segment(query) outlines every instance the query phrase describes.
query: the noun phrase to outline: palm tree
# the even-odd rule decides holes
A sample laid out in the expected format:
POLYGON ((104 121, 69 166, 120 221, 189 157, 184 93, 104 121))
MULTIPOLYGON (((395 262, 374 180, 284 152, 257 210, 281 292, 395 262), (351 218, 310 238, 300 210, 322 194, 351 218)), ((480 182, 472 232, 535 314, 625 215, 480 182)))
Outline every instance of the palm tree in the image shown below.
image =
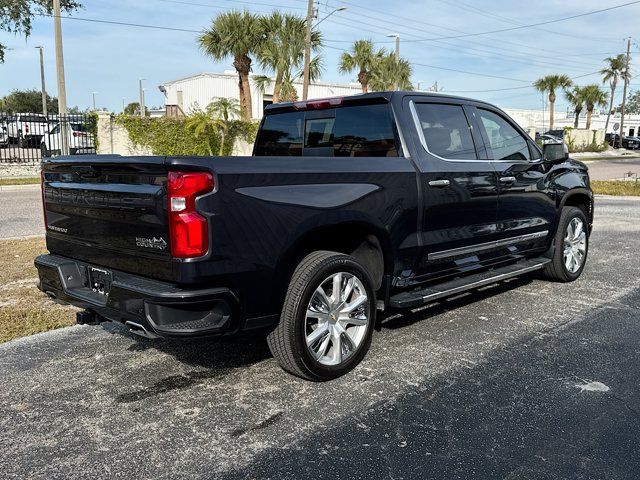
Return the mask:
POLYGON ((375 64, 371 72, 369 83, 372 90, 377 91, 393 90, 397 89, 404 90, 408 90, 412 89, 410 78, 412 71, 410 63, 404 58, 397 59, 393 53, 384 56, 375 64))
POLYGON ((572 106, 574 110, 575 117, 574 122, 574 128, 579 128, 579 116, 583 108, 584 103, 583 99, 582 88, 578 86, 574 86, 573 89, 565 91, 565 96, 567 100, 572 106))
POLYGON ((198 42, 205 54, 216 60, 222 60, 230 56, 233 57, 233 65, 238 74, 239 95, 243 119, 250 119, 252 115, 252 104, 249 80, 252 60, 250 56, 258 51, 263 38, 263 31, 257 17, 249 12, 232 11, 219 14, 213 21, 210 27, 198 37, 198 42))
POLYGON ((603 76, 603 83, 608 82, 611 90, 610 97, 610 102, 607 114, 607 117, 605 125, 605 133, 607 131, 614 100, 615 90, 619 79, 628 80, 629 78, 629 73, 626 67, 626 57, 622 54, 620 54, 615 57, 608 57, 604 60, 606 67, 599 71, 603 76))
POLYGON ((535 81, 533 85, 537 90, 543 93, 548 92, 549 96, 548 95, 550 106, 550 129, 553 129, 554 125, 554 106, 556 98, 556 89, 560 88, 565 90, 573 84, 571 80, 566 74, 552 74, 541 78, 535 81))
POLYGON ((596 105, 604 107, 606 106, 608 98, 608 93, 602 90, 598 85, 592 84, 581 88, 581 96, 587 110, 586 129, 590 129, 591 123, 591 116, 596 105))
MULTIPOLYGON (((295 84, 303 77, 303 69, 293 74, 290 68, 284 70, 280 83, 278 95, 278 101, 285 102, 292 102, 298 100, 298 93, 295 84)), ((310 80, 315 81, 319 79, 323 68, 322 57, 316 56, 311 59, 310 64, 310 80)), ((252 77, 259 91, 264 94, 267 87, 271 85, 274 81, 268 76, 262 74, 252 77)))
POLYGON ((369 80, 373 70, 379 61, 385 56, 386 52, 384 49, 374 50, 374 46, 372 40, 356 40, 352 47, 352 52, 343 52, 340 58, 339 71, 342 73, 350 73, 355 70, 358 70, 358 81, 361 85, 363 93, 367 93, 369 80))
MULTIPOLYGON (((290 14, 285 14, 275 11, 269 15, 260 18, 261 29, 264 33, 264 39, 257 53, 258 60, 262 68, 273 71, 275 75, 275 81, 273 95, 273 102, 277 103, 282 100, 281 87, 286 76, 293 78, 292 70, 302 68, 303 63, 306 31, 306 19, 290 14)), ((312 31, 311 38, 311 45, 312 51, 316 52, 322 47, 322 37, 319 31, 312 31)))
POLYGON ((222 127, 222 120, 212 118, 208 113, 201 111, 197 111, 188 117, 185 123, 185 128, 193 133, 196 138, 201 138, 205 141, 209 155, 214 156, 213 148, 219 131, 222 127))
POLYGON ((232 98, 225 98, 221 97, 214 100, 208 105, 206 112, 209 117, 219 122, 217 124, 220 137, 219 155, 222 156, 224 154, 225 142, 232 125, 232 121, 241 115, 241 109, 237 100, 232 98))

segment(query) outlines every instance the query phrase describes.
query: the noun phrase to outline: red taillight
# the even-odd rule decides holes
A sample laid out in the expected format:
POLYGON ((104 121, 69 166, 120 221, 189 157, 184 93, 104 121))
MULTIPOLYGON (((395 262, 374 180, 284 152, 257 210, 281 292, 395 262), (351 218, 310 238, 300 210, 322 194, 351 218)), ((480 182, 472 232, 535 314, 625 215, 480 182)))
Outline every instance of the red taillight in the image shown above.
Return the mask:
POLYGON ((336 97, 332 98, 294 102, 293 107, 298 110, 313 109, 318 109, 329 108, 338 106, 342 105, 343 101, 343 97, 336 97))
POLYGON ((29 125, 25 123, 24 125, 24 129, 25 133, 29 133, 29 125))
POLYGON ((81 133, 80 132, 74 131, 73 133, 73 137, 77 137, 81 136, 81 133))
POLYGON ((213 175, 207 172, 174 172, 168 173, 168 207, 171 248, 172 256, 178 258, 189 258, 202 256, 206 254, 209 246, 208 220, 196 211, 195 202, 197 197, 206 193, 213 191, 215 185, 213 175))

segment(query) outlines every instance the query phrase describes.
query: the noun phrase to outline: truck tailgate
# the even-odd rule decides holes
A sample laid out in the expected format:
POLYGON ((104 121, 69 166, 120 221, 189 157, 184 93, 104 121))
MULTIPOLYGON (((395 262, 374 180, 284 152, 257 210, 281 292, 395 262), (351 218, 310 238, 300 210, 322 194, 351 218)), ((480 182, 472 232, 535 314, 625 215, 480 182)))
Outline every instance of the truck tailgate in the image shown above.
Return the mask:
POLYGON ((167 171, 163 157, 83 156, 74 158, 60 157, 43 162, 43 197, 47 235, 47 246, 50 252, 106 267, 160 279, 172 280, 172 266, 168 230, 166 188, 167 171))

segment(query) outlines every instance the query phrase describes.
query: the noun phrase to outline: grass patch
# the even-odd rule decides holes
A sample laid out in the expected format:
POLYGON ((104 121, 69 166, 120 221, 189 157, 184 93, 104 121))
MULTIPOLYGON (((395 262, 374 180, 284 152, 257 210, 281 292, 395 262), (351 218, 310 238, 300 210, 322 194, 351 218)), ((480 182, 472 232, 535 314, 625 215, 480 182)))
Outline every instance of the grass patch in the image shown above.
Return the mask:
POLYGON ((40 181, 40 177, 19 177, 15 178, 0 178, 0 186, 17 185, 39 184, 41 180, 40 181))
POLYGON ((640 182, 632 181, 595 181, 591 181, 591 186, 595 194, 623 196, 640 196, 640 182))
POLYGON ((6 342, 12 339, 71 325, 75 323, 75 308, 55 304, 43 293, 37 289, 37 272, 33 264, 34 257, 46 251, 43 237, 15 240, 0 240, 0 263, 2 267, 0 271, 0 343, 6 342))

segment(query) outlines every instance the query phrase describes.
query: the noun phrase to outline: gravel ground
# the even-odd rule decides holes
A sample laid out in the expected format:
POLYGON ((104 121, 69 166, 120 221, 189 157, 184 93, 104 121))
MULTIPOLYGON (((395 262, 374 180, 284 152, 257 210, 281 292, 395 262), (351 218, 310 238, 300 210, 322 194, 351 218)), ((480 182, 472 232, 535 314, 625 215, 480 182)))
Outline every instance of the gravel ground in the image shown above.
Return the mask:
POLYGON ((367 357, 353 373, 329 383, 315 384, 293 378, 279 369, 262 340, 175 342, 138 340, 116 325, 76 326, 9 342, 0 347, 0 469, 4 478, 80 479, 109 478, 201 479, 212 478, 447 478, 632 479, 640 469, 640 391, 640 277, 640 200, 598 198, 589 262, 582 278, 573 284, 548 283, 529 276, 399 316, 387 315, 367 357))

